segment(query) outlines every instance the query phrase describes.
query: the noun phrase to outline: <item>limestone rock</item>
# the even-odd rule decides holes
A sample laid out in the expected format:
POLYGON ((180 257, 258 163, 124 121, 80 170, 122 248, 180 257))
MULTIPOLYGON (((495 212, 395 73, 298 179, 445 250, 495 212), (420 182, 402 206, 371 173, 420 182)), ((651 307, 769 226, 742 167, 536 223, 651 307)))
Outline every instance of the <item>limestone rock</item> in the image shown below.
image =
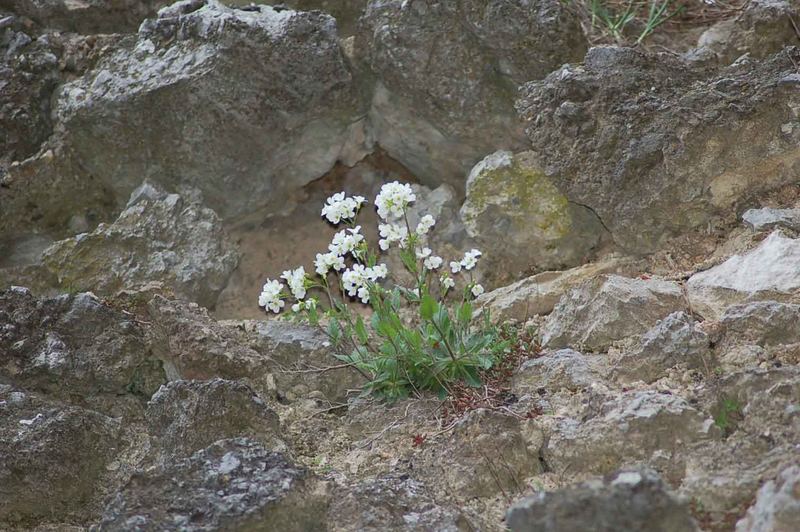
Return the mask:
POLYGON ((549 348, 570 347, 595 351, 605 351, 613 342, 644 333, 659 320, 685 307, 685 302, 680 288, 676 283, 657 279, 648 280, 628 278, 615 275, 601 275, 582 284, 562 297, 544 325, 542 345, 549 348))
POLYGON ((795 110, 800 103, 800 94, 793 85, 800 49, 790 47, 762 61, 744 61, 718 71, 665 54, 647 53, 629 48, 599 47, 590 49, 581 65, 565 65, 542 80, 525 84, 517 104, 533 149, 550 179, 569 200, 591 208, 608 228, 617 244, 627 252, 648 253, 658 250, 668 238, 721 221, 729 223, 740 208, 754 201, 757 194, 798 181, 800 126, 795 110))
POLYGON ((37 298, 25 289, 13 288, 0 293, 0 353, 4 354, 0 375, 30 389, 44 392, 81 404, 90 403, 94 408, 104 411, 113 410, 113 400, 128 393, 147 400, 165 380, 161 362, 150 353, 144 331, 133 317, 103 303, 90 293, 64 295, 54 298, 37 298))
POLYGON ((599 532, 614 532, 624 530, 646 530, 656 532, 696 531, 698 528, 691 516, 687 504, 673 495, 665 484, 655 472, 647 469, 620 470, 600 480, 587 482, 579 485, 553 492, 541 492, 518 502, 510 508, 507 514, 507 525, 514 532, 538 531, 545 532, 564 532, 580 530, 591 530, 599 532))
POLYGON ((781 227, 796 231, 800 231, 800 209, 785 209, 763 208, 759 209, 748 209, 742 216, 743 222, 756 231, 770 230, 776 228, 781 227))
POLYGON ((771 347, 784 344, 800 343, 800 304, 781 303, 773 301, 758 301, 760 302, 738 304, 727 308, 720 318, 721 332, 720 348, 724 349, 739 344, 757 345, 763 347, 771 347))
MULTIPOLYGON (((356 30, 358 20, 365 10, 368 0, 284 0, 283 4, 297 10, 305 11, 320 10, 333 16, 336 20, 339 33, 342 37, 348 37, 354 34, 356 30)), ((249 0, 239 0, 243 3, 249 3, 249 0)))
POLYGON ((4 385, 0 385, 0 529, 24 528, 49 519, 63 522, 91 518, 86 509, 94 497, 97 484, 105 473, 107 467, 121 446, 119 421, 94 411, 77 407, 58 405, 4 385))
POLYGON ((58 129, 84 170, 112 188, 121 203, 144 178, 173 189, 180 184, 191 185, 201 190, 209 206, 225 218, 254 211, 259 206, 285 207, 291 193, 327 172, 350 147, 347 140, 359 130, 358 117, 364 112, 339 46, 334 19, 320 12, 304 13, 262 5, 247 9, 229 8, 214 0, 183 0, 159 11, 158 17, 145 21, 125 46, 103 58, 92 71, 60 89, 57 107, 58 129))
POLYGON ((774 532, 792 530, 800 520, 800 466, 795 465, 785 469, 774 479, 764 484, 759 491, 755 504, 748 511, 747 515, 736 524, 736 532, 774 532))
POLYGON ((617 360, 614 370, 615 375, 623 381, 641 380, 649 383, 663 377, 668 369, 680 364, 690 369, 705 367, 711 360, 710 340, 707 334, 697 328, 697 322, 685 312, 681 311, 669 315, 644 334, 638 343, 617 360))
POLYGON ((719 433, 712 420, 677 396, 648 391, 638 392, 627 392, 605 404, 602 409, 602 413, 581 424, 567 419, 551 434, 543 455, 549 467, 556 471, 584 472, 598 474, 606 474, 621 466, 647 463, 656 468, 670 480, 680 479, 683 473, 681 458, 675 454, 685 445, 717 437, 719 433))
POLYGON ((748 3, 740 15, 717 23, 703 33, 698 42, 698 47, 708 49, 716 55, 720 63, 728 65, 746 53, 753 58, 761 59, 779 51, 786 46, 797 44, 797 36, 792 24, 791 17, 797 18, 799 13, 795 3, 789 0, 755 0, 748 3))
POLYGON ((80 290, 91 290, 103 295, 112 294, 122 289, 134 289, 153 281, 162 282, 179 295, 209 307, 213 306, 238 261, 238 255, 234 246, 229 242, 215 213, 197 201, 188 200, 176 194, 162 194, 146 184, 135 191, 128 206, 112 225, 101 224, 91 234, 84 234, 56 243, 43 253, 44 266, 57 276, 61 285, 80 290))
POLYGON ((459 213, 468 233, 478 244, 488 260, 512 279, 529 270, 556 269, 581 264, 601 239, 604 229, 594 213, 584 207, 570 203, 545 174, 529 152, 515 154, 505 151, 498 151, 486 157, 472 169, 467 180, 466 198, 459 213))
POLYGON ((7 0, 2 3, 16 13, 27 17, 46 27, 63 31, 88 34, 133 32, 145 18, 154 14, 159 7, 169 4, 171 0, 7 0))
POLYGON ((306 471, 290 463, 282 454, 272 452, 246 437, 219 441, 189 457, 164 466, 137 472, 126 486, 116 494, 106 508, 99 526, 100 530, 132 530, 178 528, 187 532, 214 529, 257 529, 264 526, 276 530, 296 531, 318 529, 324 525, 324 497, 312 492, 312 479, 306 471))
POLYGON ((586 281, 604 273, 620 273, 634 267, 631 261, 612 256, 599 261, 563 271, 543 272, 486 293, 476 300, 476 306, 489 308, 494 319, 511 319, 522 322, 535 315, 549 314, 559 300, 565 293, 586 281))
POLYGON ((425 485, 410 478, 391 475, 362 482, 348 489, 338 490, 328 513, 329 523, 335 523, 335 529, 342 532, 377 532, 389 529, 400 531, 417 531, 464 532, 474 529, 458 509, 439 506, 435 503, 427 492, 425 485))
POLYGON ((789 238, 778 231, 772 233, 754 249, 744 254, 735 255, 724 262, 708 270, 693 275, 686 284, 688 298, 694 310, 698 312, 708 319, 716 319, 731 305, 750 301, 769 300, 800 302, 800 269, 797 265, 800 261, 800 240, 789 238))
POLYGON ((521 2, 509 0, 468 0, 464 2, 371 0, 361 20, 354 45, 355 59, 375 76, 370 119, 372 135, 379 145, 427 184, 451 183, 463 193, 463 179, 469 169, 483 157, 499 149, 517 149, 523 146, 524 136, 513 108, 513 99, 518 85, 532 79, 540 79, 563 63, 580 57, 586 49, 586 42, 576 18, 556 0, 521 2))
POLYGON ((576 391, 586 388, 599 379, 599 356, 587 356, 570 349, 563 349, 550 353, 546 353, 536 358, 526 361, 514 375, 513 386, 514 393, 518 395, 535 393, 541 388, 551 391, 557 391, 561 389, 576 391))
POLYGON ((148 403, 147 416, 150 434, 154 440, 153 444, 166 461, 173 462, 179 458, 189 456, 218 440, 239 437, 247 437, 272 448, 279 442, 279 418, 253 390, 241 382, 218 379, 207 381, 173 381, 161 387, 148 403))

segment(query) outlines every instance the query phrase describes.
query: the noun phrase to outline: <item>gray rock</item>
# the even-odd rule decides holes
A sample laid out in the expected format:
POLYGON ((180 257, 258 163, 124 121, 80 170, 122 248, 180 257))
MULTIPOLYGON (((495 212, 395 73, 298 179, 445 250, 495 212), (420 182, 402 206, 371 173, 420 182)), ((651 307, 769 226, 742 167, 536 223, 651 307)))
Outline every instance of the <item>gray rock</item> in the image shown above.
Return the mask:
POLYGON ((742 216, 743 221, 750 227, 756 231, 763 231, 781 227, 796 231, 800 231, 800 209, 786 209, 763 208, 759 209, 748 209, 742 216))
POLYGON ((77 404, 91 404, 93 408, 106 412, 114 411, 116 399, 127 394, 147 400, 166 379, 161 362, 150 353, 144 329, 134 316, 111 307, 90 294, 65 295, 54 298, 37 298, 24 289, 12 289, 0 292, 0 353, 4 354, 3 363, 0 367, 0 376, 31 390, 41 391, 77 404))
POLYGON ((532 79, 539 79, 566 61, 581 57, 586 48, 586 42, 577 20, 564 6, 553 0, 522 2, 510 0, 469 0, 460 3, 431 1, 371 0, 368 5, 356 35, 354 53, 358 62, 375 76, 370 121, 373 139, 393 157, 401 162, 426 184, 451 183, 462 192, 464 176, 482 157, 499 149, 518 149, 524 146, 524 135, 513 108, 514 95, 519 84, 532 79))
POLYGON ((71 520, 84 521, 93 517, 90 506, 97 494, 97 487, 109 464, 122 446, 119 421, 96 412, 77 407, 58 405, 14 389, 7 392, 0 390, 0 529, 26 528, 45 521, 67 522, 71 520))
POLYGON ((587 482, 579 485, 553 492, 541 492, 518 502, 510 508, 507 514, 507 525, 514 532, 532 531, 551 532, 568 532, 580 530, 591 530, 601 532, 614 532, 624 530, 640 530, 670 532, 698 530, 686 503, 674 496, 656 473, 647 469, 620 470, 600 480, 587 482))
POLYGON ((476 306, 489 308, 493 318, 514 320, 522 322, 533 316, 549 314, 563 295, 571 289, 603 273, 617 273, 633 268, 632 262, 615 256, 611 256, 595 263, 591 263, 564 271, 543 272, 486 293, 476 300, 476 306))
POLYGON ((174 381, 162 386, 149 402, 146 414, 153 445, 161 454, 164 461, 173 462, 179 458, 188 456, 208 446, 218 440, 245 436, 270 448, 278 447, 280 430, 278 415, 244 383, 219 379, 208 381, 174 381))
POLYGON ((676 283, 657 279, 644 280, 623 277, 616 275, 601 275, 584 283, 563 296, 548 317, 542 332, 542 345, 549 348, 570 347, 595 351, 604 351, 615 342, 645 332, 659 320, 674 312, 681 310, 686 306, 681 289, 676 283))
POLYGON ((527 126, 528 137, 548 176, 569 200, 593 209, 611 233, 615 241, 624 251, 649 253, 657 250, 672 236, 732 219, 733 214, 752 202, 758 194, 798 180, 796 147, 800 139, 800 124, 792 109, 800 103, 798 92, 778 82, 797 68, 793 65, 800 60, 800 49, 789 47, 763 61, 738 63, 719 71, 684 61, 671 55, 646 53, 630 48, 600 47, 589 50, 582 65, 565 65, 542 80, 524 85, 517 107, 527 126))
POLYGON ((637 392, 627 392, 603 405, 601 413, 582 424, 568 419, 563 421, 551 435, 543 453, 544 460, 552 470, 601 474, 606 474, 619 467, 644 463, 655 468, 670 481, 682 478, 683 472, 681 449, 685 446, 694 442, 717 438, 719 433, 712 420, 677 396, 649 391, 637 392))
POLYGON ((687 295, 693 309, 708 319, 717 319, 731 305, 750 301, 769 300, 792 302, 800 302, 800 270, 797 266, 800 261, 800 240, 786 237, 778 231, 774 231, 754 249, 746 253, 733 256, 721 264, 692 276, 686 283, 687 295))
POLYGON ((328 519, 339 532, 357 532, 366 531, 375 532, 387 530, 410 531, 464 532, 475 529, 457 508, 442 507, 436 504, 428 492, 425 485, 413 479, 392 475, 365 481, 348 488, 338 490, 328 512, 328 519))
POLYGON ((578 391, 589 386, 599 380, 599 356, 586 356, 570 349, 564 349, 550 353, 546 353, 536 358, 526 361, 514 375, 512 389, 516 395, 534 394, 541 388, 553 392, 565 389, 572 391, 578 391))
POLYGON ((106 508, 97 530, 152 530, 175 529, 191 531, 229 529, 256 530, 264 527, 274 530, 298 531, 324 528, 324 497, 313 492, 313 480, 305 470, 291 464, 282 454, 273 452, 246 438, 219 441, 189 457, 161 467, 140 471, 115 495, 106 508))
POLYGON ((261 205, 284 208, 291 193, 327 172, 337 160, 352 152, 348 139, 358 133, 361 110, 358 95, 340 49, 334 19, 320 12, 304 13, 262 5, 246 10, 225 7, 215 0, 182 1, 159 11, 158 17, 144 22, 135 38, 128 39, 120 49, 104 57, 91 72, 60 89, 57 107, 60 134, 86 172, 113 189, 120 204, 144 178, 171 188, 183 183, 200 189, 209 205, 224 218, 252 212, 261 205))
POLYGON ((506 281, 518 278, 520 274, 532 270, 557 269, 581 264, 598 244, 605 231, 594 213, 582 206, 571 204, 544 173, 530 152, 514 154, 507 151, 498 151, 486 157, 471 170, 467 180, 466 198, 460 210, 460 216, 468 233, 478 244, 492 267, 507 274, 506 281))
POLYGON ((631 349, 623 354, 617 361, 613 372, 620 380, 628 382, 638 380, 650 383, 664 376, 667 370, 677 365, 681 364, 690 369, 701 368, 711 364, 711 342, 707 334, 697 328, 697 322, 685 312, 680 311, 669 315, 644 334, 639 342, 631 349))
POLYGON ((169 4, 171 0, 4 0, 3 5, 14 12, 29 18, 46 27, 63 31, 88 34, 130 32, 134 31, 145 18, 154 14, 159 7, 169 4))
POLYGON ((755 503, 748 511, 746 516, 736 524, 736 532, 770 532, 789 531, 794 529, 800 521, 800 466, 795 465, 785 469, 774 479, 764 484, 759 491, 755 503))
MULTIPOLYGON (((294 9, 303 11, 320 10, 333 16, 336 20, 339 33, 342 37, 348 37, 354 34, 356 31, 358 20, 365 10, 368 0, 284 0, 282 3, 294 9)), ((246 4, 252 3, 249 0, 238 0, 239 3, 246 4)))
POLYGON ((256 322, 252 345, 259 352, 273 359, 277 369, 274 374, 275 382, 279 393, 286 395, 287 391, 296 390, 301 387, 309 392, 317 391, 322 393, 330 402, 339 403, 346 400, 348 390, 357 389, 364 383, 363 379, 354 369, 340 366, 341 362, 334 358, 327 337, 319 330, 310 326, 274 321, 256 322), (335 365, 336 369, 320 371, 335 365))
POLYGON ((761 301, 753 303, 745 303, 728 307, 721 317, 720 322, 722 329, 718 348, 725 349, 740 344, 757 345, 763 347, 771 347, 784 344, 800 343, 800 304, 781 303, 773 301, 761 301))
POLYGON ((707 49, 716 55, 720 63, 727 65, 746 54, 755 59, 762 59, 779 51, 786 46, 797 45, 797 35, 793 27, 791 18, 798 19, 798 10, 794 2, 783 0, 754 0, 746 5, 742 13, 737 16, 717 23, 703 33, 698 42, 698 47, 707 49))
POLYGON ((166 194, 150 191, 151 197, 142 189, 137 189, 131 199, 131 203, 111 225, 102 224, 90 234, 83 234, 57 243, 43 252, 43 263, 58 279, 60 285, 79 290, 91 290, 103 295, 113 294, 122 289, 135 289, 154 280, 174 290, 178 295, 211 307, 238 263, 238 254, 233 244, 228 241, 219 219, 214 212, 196 201, 187 200, 176 194, 166 194))

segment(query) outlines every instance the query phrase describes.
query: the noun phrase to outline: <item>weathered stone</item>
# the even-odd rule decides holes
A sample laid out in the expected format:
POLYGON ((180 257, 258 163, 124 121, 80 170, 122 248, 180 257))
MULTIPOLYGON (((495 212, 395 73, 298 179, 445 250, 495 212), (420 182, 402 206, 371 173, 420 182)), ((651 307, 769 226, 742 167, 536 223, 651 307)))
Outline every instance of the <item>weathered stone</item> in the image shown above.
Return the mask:
POLYGON ((150 352, 142 326, 132 316, 110 307, 89 293, 65 295, 50 299, 38 299, 25 289, 13 288, 0 293, 0 351, 3 355, 0 375, 29 389, 41 391, 82 404, 87 402, 95 408, 106 411, 113 408, 114 399, 127 393, 147 400, 166 379, 160 362, 150 352))
POLYGON ((587 356, 570 349, 563 349, 550 353, 546 353, 536 358, 526 361, 514 375, 512 389, 516 395, 534 394, 541 388, 554 392, 563 389, 575 391, 588 387, 599 379, 599 356, 587 356))
POLYGON ((62 522, 91 519, 91 511, 88 507, 96 495, 97 484, 106 471, 106 467, 121 447, 119 440, 120 426, 119 421, 90 410, 53 404, 22 391, 0 386, 0 529, 26 528, 47 520, 62 522))
POLYGON ((79 290, 91 290, 103 295, 115 293, 122 289, 134 289, 153 281, 162 282, 177 294, 206 306, 212 307, 239 260, 234 245, 227 241, 219 219, 214 212, 197 201, 187 200, 176 194, 163 194, 146 184, 134 192, 127 207, 112 225, 101 224, 93 233, 83 234, 57 243, 43 252, 43 263, 58 279, 61 286, 79 290))
POLYGON ((750 227, 756 231, 770 230, 775 228, 782 227, 796 231, 800 231, 800 209, 784 209, 762 208, 746 210, 742 217, 743 221, 750 227))
POLYGON ((591 530, 601 532, 615 532, 623 530, 645 530, 657 532, 697 531, 698 527, 690 515, 687 503, 675 497, 656 473, 647 469, 620 470, 600 480, 587 482, 576 486, 553 492, 541 492, 518 502, 510 508, 507 514, 507 525, 513 532, 525 532, 534 530, 544 532, 567 532, 579 530, 591 530))
POLYGON ((543 450, 545 461, 552 470, 601 474, 606 474, 621 466, 645 463, 657 469, 671 481, 682 478, 683 473, 681 449, 691 443, 717 437, 719 433, 712 420, 691 406, 683 399, 673 395, 646 391, 642 392, 627 392, 603 405, 602 413, 582 424, 570 419, 564 420, 550 436, 547 446, 543 450))
POLYGON ((686 283, 687 295, 693 309, 708 319, 717 319, 731 305, 750 301, 769 300, 800 302, 800 240, 789 238, 777 231, 772 233, 754 249, 741 255, 735 255, 724 262, 708 270, 693 275, 686 283))
POLYGON ((376 77, 370 115, 371 132, 376 142, 427 184, 450 183, 463 191, 463 177, 482 157, 499 149, 518 149, 524 146, 524 135, 513 108, 513 99, 519 84, 532 79, 540 79, 564 62, 580 57, 586 49, 586 42, 576 18, 565 7, 553 0, 522 2, 506 0, 469 0, 465 2, 372 0, 368 5, 357 32, 354 49, 355 58, 376 77))
POLYGON ((582 65, 565 65, 541 81, 529 82, 521 91, 518 108, 527 125, 527 133, 547 175, 569 200, 591 208, 599 217, 622 249, 632 252, 653 252, 672 236, 706 226, 716 220, 728 220, 745 205, 755 200, 759 193, 797 181, 800 170, 800 124, 795 111, 800 105, 800 93, 789 83, 780 81, 796 71, 800 50, 790 47, 761 62, 744 61, 718 71, 668 55, 646 53, 630 48, 600 47, 589 50, 582 65))
POLYGON ((228 529, 245 530, 265 529, 295 531, 319 529, 324 526, 324 496, 313 492, 313 480, 306 471, 291 464, 282 454, 269 451, 257 443, 244 438, 219 441, 189 457, 164 466, 137 472, 126 486, 119 491, 105 509, 99 530, 159 530, 176 528, 187 531, 228 529))
MULTIPOLYGON (((797 19, 800 14, 794 2, 783 0, 755 0, 748 3, 740 15, 717 23, 703 33, 698 42, 698 47, 708 49, 716 55, 720 63, 727 65, 746 54, 753 58, 761 59, 778 52, 786 46, 797 44, 797 35, 792 23, 792 18, 797 19)), ((699 53, 696 49, 693 53, 699 53)))
POLYGON ((2 5, 18 14, 29 18, 46 27, 63 31, 91 34, 98 33, 113 33, 134 31, 145 18, 154 14, 158 7, 171 3, 169 0, 4 0, 2 5))
POLYGON ((795 465, 785 469, 774 479, 764 484, 759 491, 755 503, 748 511, 746 516, 736 524, 736 532, 769 532, 790 531, 800 523, 800 466, 795 465))
POLYGON ((58 60, 60 53, 58 44, 51 36, 45 35, 38 36, 25 27, 19 20, 13 18, 0 29, 0 178, 2 174, 1 167, 12 161, 25 159, 36 152, 52 131, 51 110, 51 97, 60 80, 58 60))
POLYGON ((638 380, 650 383, 663 377, 668 369, 680 364, 690 369, 707 367, 711 360, 710 340, 707 334, 697 328, 697 322, 685 312, 681 311, 669 315, 644 334, 639 342, 631 349, 623 354, 617 361, 613 372, 620 380, 628 382, 638 380))
POLYGON ((308 325, 300 325, 275 321, 256 321, 252 345, 259 352, 272 359, 277 368, 274 374, 276 385, 279 393, 283 394, 301 384, 310 392, 319 391, 330 401, 335 403, 345 401, 348 390, 356 389, 364 383, 363 378, 354 369, 347 367, 339 367, 342 363, 334 358, 331 350, 330 343, 321 331, 308 325), (333 365, 337 368, 324 371, 333 365))
POLYGON ((618 273, 634 268, 634 262, 613 256, 599 261, 563 271, 544 272, 521 280, 507 286, 498 288, 479 297, 476 301, 476 306, 489 308, 494 319, 511 319, 522 322, 535 315, 549 314, 559 300, 565 293, 586 281, 604 273, 618 273))
MULTIPOLYGON (((320 10, 333 16, 336 20, 339 33, 342 37, 348 37, 354 34, 356 30, 358 20, 364 11, 366 7, 368 0, 284 0, 282 3, 294 9, 303 11, 320 10)), ((251 0, 237 0, 242 4, 250 4, 251 0)))
POLYGON ((343 153, 351 152, 348 139, 359 130, 360 103, 338 43, 334 19, 320 12, 304 13, 262 5, 245 9, 227 8, 215 0, 182 1, 159 11, 158 17, 144 22, 135 38, 104 58, 91 72, 61 88, 57 105, 58 129, 84 170, 112 188, 121 203, 144 178, 173 189, 181 183, 200 189, 209 205, 224 218, 267 205, 284 208, 291 193, 327 172, 343 153))
POLYGON ((542 343, 547 348, 570 347, 595 351, 604 351, 616 341, 644 333, 659 320, 674 312, 681 310, 686 306, 680 287, 674 282, 655 279, 648 280, 628 278, 615 275, 602 275, 584 283, 562 297, 548 318, 544 327, 542 343))
POLYGON ((443 475, 445 484, 464 498, 493 496, 504 491, 518 490, 522 479, 542 471, 538 456, 539 449, 530 448, 524 434, 524 427, 518 418, 490 410, 480 409, 471 412, 459 421, 447 439, 438 445, 427 445, 422 448, 415 469, 423 480, 442 482, 443 475))
POLYGON ((740 344, 757 345, 763 347, 772 347, 777 345, 786 344, 800 343, 800 304, 781 303, 773 301, 760 301, 753 303, 745 303, 728 307, 720 318, 721 332, 721 339, 718 343, 718 349, 725 349, 740 344))
POLYGON ((543 172, 530 152, 514 154, 506 151, 498 151, 486 157, 472 169, 467 179, 465 200, 459 212, 468 234, 477 242, 494 268, 507 274, 505 281, 518 278, 519 274, 530 270, 555 269, 581 264, 601 239, 604 229, 594 213, 584 207, 570 203, 543 172))
POLYGON ((245 436, 270 448, 279 447, 279 418, 251 388, 241 382, 218 379, 208 381, 174 381, 162 386, 149 402, 146 415, 153 444, 165 461, 173 462, 178 458, 188 456, 208 446, 218 440, 245 436))
POLYGON ((457 508, 442 507, 436 504, 427 492, 425 485, 412 479, 395 476, 385 476, 372 480, 368 480, 344 490, 338 489, 328 512, 328 519, 335 529, 342 532, 381 531, 387 530, 408 531, 420 531, 462 532, 475 529, 457 508))

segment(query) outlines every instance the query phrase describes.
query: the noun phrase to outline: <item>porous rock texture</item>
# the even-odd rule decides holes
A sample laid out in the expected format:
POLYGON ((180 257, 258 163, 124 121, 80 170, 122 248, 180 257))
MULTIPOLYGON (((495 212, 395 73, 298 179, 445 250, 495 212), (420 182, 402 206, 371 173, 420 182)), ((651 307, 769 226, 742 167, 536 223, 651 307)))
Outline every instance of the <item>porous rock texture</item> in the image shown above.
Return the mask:
MULTIPOLYGON (((551 0, 297 0, 252 5, 245 0, 0 0, 0 529, 16 532, 107 530, 300 530, 374 531, 626 530, 793 531, 797 516, 797 460, 800 437, 800 313, 798 295, 798 93, 795 2, 755 0, 735 12, 703 7, 723 19, 696 42, 677 43, 684 54, 665 52, 648 38, 638 47, 588 46, 572 4, 551 0), (264 280, 303 263, 307 271, 336 228, 318 230, 320 201, 341 190, 373 199, 383 182, 411 181, 418 199, 407 214, 411 226, 430 213, 437 225, 419 241, 450 261, 473 247, 484 251, 477 268, 454 276, 461 284, 478 279, 488 291, 475 301, 475 316, 498 321, 511 345, 478 387, 456 384, 445 398, 425 392, 391 402, 359 393, 366 378, 332 355, 331 339, 317 327, 260 313, 255 296, 264 280)), ((358 220, 368 240, 376 237, 372 204, 358 220)), ((678 19, 656 29, 660 45, 675 37, 678 19)), ((396 252, 381 256, 395 275, 401 261, 396 252)))
POLYGON ((758 193, 798 180, 798 96, 795 64, 800 58, 800 50, 790 46, 762 61, 741 61, 717 72, 664 53, 648 53, 628 48, 592 47, 581 64, 565 65, 542 80, 527 83, 516 105, 527 124, 527 133, 547 175, 569 200, 591 208, 608 228, 617 244, 630 252, 653 252, 670 237, 729 217, 758 193))

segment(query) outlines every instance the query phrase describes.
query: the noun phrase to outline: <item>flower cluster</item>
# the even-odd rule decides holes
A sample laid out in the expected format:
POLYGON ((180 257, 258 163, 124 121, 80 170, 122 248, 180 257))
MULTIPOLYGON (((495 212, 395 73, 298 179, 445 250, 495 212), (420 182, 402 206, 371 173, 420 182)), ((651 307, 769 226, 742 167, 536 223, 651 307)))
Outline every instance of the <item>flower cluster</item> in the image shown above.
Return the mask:
POLYGON ((379 224, 379 233, 381 237, 379 241, 379 246, 381 250, 385 251, 389 249, 390 245, 396 242, 401 246, 405 246, 407 242, 408 232, 406 226, 398 224, 388 223, 386 224, 379 224))
POLYGON ((343 257, 334 252, 331 252, 323 254, 318 253, 314 262, 316 273, 321 276, 325 276, 332 269, 336 271, 340 271, 344 269, 346 265, 343 257))
POLYGON ((342 275, 342 284, 344 289, 350 297, 357 297, 365 304, 369 302, 369 284, 384 278, 388 275, 388 270, 384 263, 373 267, 366 267, 361 264, 354 264, 351 268, 345 271, 342 275))
POLYGON ((343 220, 354 219, 361 206, 367 200, 361 196, 345 197, 345 192, 340 192, 327 199, 326 204, 321 211, 321 215, 333 224, 338 224, 343 220))
POLYGON ((275 313, 279 313, 281 309, 285 306, 285 302, 281 299, 281 293, 283 289, 283 284, 276 280, 268 280, 264 285, 261 293, 259 297, 259 306, 265 307, 266 310, 271 311, 275 313))
POLYGON ((396 181, 383 185, 375 200, 378 216, 385 221, 396 220, 403 217, 409 204, 415 201, 416 197, 410 185, 400 183, 396 181))
POLYGON ((465 253, 464 257, 459 261, 450 261, 450 267, 453 274, 459 273, 462 269, 467 270, 472 270, 476 266, 478 258, 483 254, 478 249, 473 249, 465 253))
POLYGON ((439 268, 443 263, 443 259, 438 256, 432 255, 432 251, 429 247, 425 247, 415 253, 418 259, 423 260, 424 267, 428 270, 435 270, 439 268))
POLYGON ((364 241, 364 236, 360 234, 361 226, 357 226, 354 228, 350 228, 336 233, 329 247, 329 251, 340 257, 343 257, 349 253, 356 255, 357 249, 360 243, 364 241))
POLYGON ((298 300, 304 299, 306 295, 306 288, 305 284, 306 276, 305 271, 303 266, 301 266, 294 270, 290 270, 284 271, 281 277, 286 280, 293 297, 298 300))

